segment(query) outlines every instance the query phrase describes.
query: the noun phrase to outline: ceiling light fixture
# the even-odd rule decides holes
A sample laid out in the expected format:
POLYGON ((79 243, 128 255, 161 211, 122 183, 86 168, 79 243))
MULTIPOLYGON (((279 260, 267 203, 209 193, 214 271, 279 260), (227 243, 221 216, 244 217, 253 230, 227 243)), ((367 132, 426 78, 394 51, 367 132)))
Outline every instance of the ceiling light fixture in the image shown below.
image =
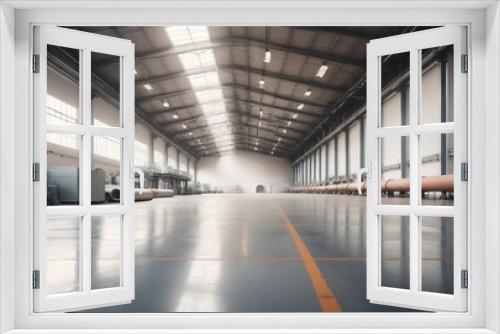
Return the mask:
POLYGON ((182 124, 182 127, 185 129, 188 127, 184 124, 182 124))
POLYGON ((280 136, 278 139, 279 143, 282 139, 280 136))
POLYGON ((146 83, 144 86, 145 89, 149 91, 153 90, 153 87, 150 85, 152 84, 146 83))
POLYGON ((256 147, 254 147, 254 150, 257 151, 259 149, 256 147))
POLYGON ((288 130, 284 129, 281 131, 285 134, 287 131, 288 130))
POLYGON ((271 51, 268 49, 266 49, 264 56, 264 62, 266 63, 270 63, 271 61, 271 51))
POLYGON ((262 89, 264 88, 264 84, 265 84, 264 78, 261 78, 259 81, 259 88, 262 89))
POLYGON ((274 155, 274 151, 271 151, 271 155, 274 155))
POLYGON ((298 110, 302 110, 304 107, 304 103, 302 103, 298 105, 297 108, 298 110))
POLYGON ((261 125, 261 121, 258 122, 258 127, 262 126, 261 125))
POLYGON ((291 117, 294 119, 296 119, 298 116, 298 114, 295 114, 291 117))
POLYGON ((287 125, 288 123, 288 126, 291 126, 292 122, 290 121, 288 121, 287 125))
POLYGON ((167 108, 171 107, 170 106, 167 100, 165 100, 167 99, 163 100, 163 107, 167 108))
POLYGON ((263 117, 263 113, 262 109, 263 108, 259 109, 259 118, 262 118, 263 117))
POLYGON ((189 135, 192 136, 194 134, 191 132, 189 132, 189 135))
POLYGON ((323 63, 319 69, 316 75, 316 77, 323 78, 323 77, 327 71, 328 69, 328 65, 327 67, 326 63, 323 63))
POLYGON ((311 96, 312 92, 310 88, 309 88, 305 91, 304 95, 307 96, 311 96))
POLYGON ((178 119, 178 115, 176 114, 175 113, 172 117, 175 119, 178 119))

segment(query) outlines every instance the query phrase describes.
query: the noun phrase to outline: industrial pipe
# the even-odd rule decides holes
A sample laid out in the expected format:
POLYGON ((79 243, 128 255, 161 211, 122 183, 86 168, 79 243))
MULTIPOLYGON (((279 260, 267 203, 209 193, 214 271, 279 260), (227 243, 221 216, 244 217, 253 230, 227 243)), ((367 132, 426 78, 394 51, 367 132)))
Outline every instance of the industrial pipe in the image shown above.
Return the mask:
POLYGON ((173 197, 175 193, 173 189, 152 189, 153 194, 153 198, 160 198, 173 197))
MULTIPOLYGON (((361 192, 366 192, 367 188, 367 182, 362 182, 361 184, 355 183, 345 183, 321 185, 304 186, 291 188, 290 191, 296 193, 358 193, 358 184, 361 192)), ((442 175, 440 176, 430 176, 422 177, 421 188, 422 192, 432 192, 436 191, 447 192, 454 192, 454 175, 442 175)), ((398 192, 402 193, 410 191, 410 182, 408 178, 403 179, 392 179, 384 181, 381 181, 381 192, 398 192)))

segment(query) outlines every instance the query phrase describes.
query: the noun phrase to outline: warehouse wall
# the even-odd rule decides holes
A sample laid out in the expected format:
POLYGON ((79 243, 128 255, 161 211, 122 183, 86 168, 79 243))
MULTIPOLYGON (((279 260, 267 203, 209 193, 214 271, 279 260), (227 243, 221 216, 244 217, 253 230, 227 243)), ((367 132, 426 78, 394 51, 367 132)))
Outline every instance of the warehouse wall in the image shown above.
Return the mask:
MULTIPOLYGON (((169 146, 167 155, 167 143, 163 138, 153 135, 149 127, 137 122, 135 126, 134 159, 135 165, 141 168, 146 172, 154 171, 161 172, 166 172, 168 166, 175 170, 177 166, 177 148, 169 146)), ((73 122, 79 122, 78 110, 79 96, 77 84, 67 77, 49 68, 47 89, 48 93, 47 103, 50 122, 56 122, 60 123, 77 119, 73 122)), ((78 139, 74 136, 61 134, 49 134, 47 138, 47 162, 49 167, 71 166, 77 168, 79 163, 78 139)), ((111 184, 113 176, 119 174, 119 165, 117 153, 120 147, 118 139, 109 137, 94 137, 96 142, 93 147, 92 169, 100 168, 106 172, 106 182, 111 184)), ((119 126, 120 119, 118 110, 105 100, 96 95, 92 97, 92 114, 93 124, 97 126, 119 126)), ((188 155, 180 154, 181 170, 188 172, 188 155)), ((194 162, 190 161, 190 175, 194 178, 194 162)))
POLYGON ((242 191, 248 193, 255 193, 257 185, 264 185, 266 192, 275 191, 279 191, 283 186, 288 185, 292 175, 291 163, 285 159, 252 152, 236 151, 234 153, 217 157, 203 159, 199 160, 197 166, 198 180, 203 184, 208 184, 219 189, 235 189, 238 185, 242 191))
MULTIPOLYGON (((320 180, 315 175, 321 174, 321 181, 325 181, 325 171, 329 172, 326 179, 336 181, 353 180, 362 165, 362 160, 367 161, 366 140, 366 122, 366 115, 364 114, 334 130, 333 136, 328 141, 328 162, 324 161, 325 143, 316 148, 294 165, 295 171, 295 183, 305 185, 312 184, 320 180), (311 166, 310 162, 317 160, 317 154, 321 151, 321 164, 311 166), (313 167, 313 173, 312 178, 310 171, 313 167)), ((421 170, 423 176, 447 174, 453 173, 453 134, 447 135, 434 134, 420 136, 422 160, 421 170), (442 152, 442 145, 446 146, 446 152, 442 152), (445 163, 440 162, 444 157, 445 163)), ((382 179, 387 180, 397 178, 407 177, 409 168, 409 143, 407 138, 391 137, 383 139, 381 143, 382 171, 382 179)), ((421 119, 423 123, 438 123, 444 117, 441 113, 441 64, 436 63, 424 72, 422 80, 422 112, 421 119)), ((397 91, 386 97, 382 104, 382 113, 381 118, 382 126, 398 126, 408 124, 408 86, 397 91)), ((446 121, 453 121, 452 99, 447 98, 446 121)), ((453 89, 452 81, 448 78, 446 82, 448 95, 453 89)))

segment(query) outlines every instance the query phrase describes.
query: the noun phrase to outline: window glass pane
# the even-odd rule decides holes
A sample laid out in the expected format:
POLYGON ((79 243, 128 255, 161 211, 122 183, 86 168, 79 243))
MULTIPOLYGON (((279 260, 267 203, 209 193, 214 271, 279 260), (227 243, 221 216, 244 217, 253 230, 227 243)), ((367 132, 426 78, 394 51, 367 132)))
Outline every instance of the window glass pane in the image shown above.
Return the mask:
POLYGON ((403 82, 397 82, 398 78, 409 70, 410 64, 410 52, 405 52, 398 54, 394 54, 387 56, 381 58, 381 87, 382 91, 380 92, 381 108, 380 123, 382 127, 409 125, 408 89, 409 85, 407 81, 403 82))
POLYGON ((389 287, 405 289, 409 289, 410 245, 410 220, 408 216, 380 216, 381 230, 381 285, 385 287, 389 287))
POLYGON ((91 218, 91 233, 92 237, 91 256, 91 289, 98 289, 116 287, 120 286, 121 258, 121 241, 122 225, 120 216, 100 216, 91 218))
POLYGON ((91 182, 92 204, 112 204, 121 203, 121 177, 120 172, 122 139, 118 137, 96 136, 92 138, 91 182))
POLYGON ((57 133, 47 133, 47 206, 60 205, 76 205, 80 204, 80 148, 81 136, 77 135, 57 133))
POLYGON ((410 201, 410 187, 409 174, 410 170, 409 151, 409 136, 395 136, 380 138, 380 160, 381 164, 380 169, 381 174, 380 177, 381 195, 380 204, 391 205, 409 205, 410 201))
POLYGON ((46 98, 47 108, 47 124, 77 124, 81 123, 80 108, 80 86, 79 82, 80 60, 80 50, 50 45, 47 45, 47 94, 46 98))
POLYGON ((422 263, 422 290, 424 291, 449 294, 453 294, 454 258, 454 229, 453 218, 449 217, 421 217, 422 263))
POLYGON ((79 217, 49 217, 47 220, 47 269, 46 277, 48 294, 56 294, 79 291, 79 277, 80 219, 79 217))
POLYGON ((91 54, 93 79, 92 82, 91 120, 92 120, 92 125, 102 127, 121 127, 120 110, 120 72, 120 57, 93 52, 91 54), (104 97, 102 91, 104 87, 109 88, 105 90, 110 96, 104 97), (99 77, 97 77, 96 67, 98 69, 99 77), (103 84, 102 80, 106 81, 103 84), (101 65, 106 64, 106 66, 101 65))
POLYGON ((422 205, 454 206, 454 200, 453 196, 454 190, 454 147, 453 134, 431 133, 433 134, 424 134, 419 136, 421 172, 422 178, 422 182, 421 201, 422 205))
POLYGON ((421 96, 421 100, 420 119, 422 124, 449 122, 453 122, 453 46, 423 49, 421 53, 422 59, 422 70, 421 85, 422 89, 421 96), (426 59, 435 59, 432 61, 426 61, 426 59))

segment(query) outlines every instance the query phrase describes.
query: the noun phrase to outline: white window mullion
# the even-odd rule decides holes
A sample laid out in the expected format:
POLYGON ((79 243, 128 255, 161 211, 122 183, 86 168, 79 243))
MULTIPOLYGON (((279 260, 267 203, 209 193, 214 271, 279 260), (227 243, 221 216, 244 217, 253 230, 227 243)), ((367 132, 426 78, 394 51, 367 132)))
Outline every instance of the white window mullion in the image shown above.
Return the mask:
POLYGON ((83 195, 81 201, 84 208, 84 214, 82 218, 81 244, 82 278, 82 284, 83 292, 90 293, 91 287, 91 217, 89 208, 91 204, 91 188, 92 138, 88 130, 91 125, 91 53, 89 49, 83 49, 82 56, 81 88, 82 104, 82 122, 85 132, 83 136, 82 155, 83 164, 80 175, 83 185, 83 195))
POLYGON ((410 224, 410 291, 417 292, 419 288, 420 276, 420 263, 419 255, 420 251, 419 222, 419 218, 415 213, 415 209, 418 205, 420 178, 419 174, 418 143, 418 136, 415 131, 418 124, 418 115, 420 100, 420 64, 419 57, 420 53, 418 49, 412 49, 410 52, 410 104, 409 113, 410 127, 412 130, 410 134, 410 224))

